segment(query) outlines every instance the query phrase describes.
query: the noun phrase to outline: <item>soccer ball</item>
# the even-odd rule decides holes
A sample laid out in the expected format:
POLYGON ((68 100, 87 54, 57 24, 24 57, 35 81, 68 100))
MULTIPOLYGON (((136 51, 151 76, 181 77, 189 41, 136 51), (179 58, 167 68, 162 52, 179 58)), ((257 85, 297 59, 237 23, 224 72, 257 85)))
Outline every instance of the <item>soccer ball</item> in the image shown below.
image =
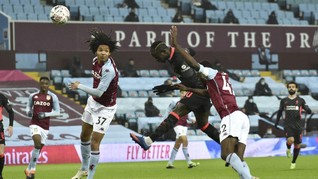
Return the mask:
POLYGON ((70 18, 70 12, 67 7, 66 7, 62 5, 57 5, 53 7, 50 12, 50 19, 51 19, 53 23, 58 24, 65 24, 70 18))

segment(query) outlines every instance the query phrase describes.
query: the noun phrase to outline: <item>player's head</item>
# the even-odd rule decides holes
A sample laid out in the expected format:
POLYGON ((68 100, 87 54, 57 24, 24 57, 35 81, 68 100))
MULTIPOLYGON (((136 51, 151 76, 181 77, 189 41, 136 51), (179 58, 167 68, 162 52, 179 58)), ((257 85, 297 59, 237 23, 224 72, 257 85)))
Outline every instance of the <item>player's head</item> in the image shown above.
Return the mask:
POLYGON ((50 79, 48 77, 44 76, 43 76, 39 78, 41 79, 39 81, 40 87, 40 92, 42 93, 46 93, 48 91, 50 79))
POLYGON ((170 54, 170 48, 162 41, 157 41, 153 43, 152 44, 150 50, 151 55, 155 58, 158 62, 165 63, 168 58, 169 60, 170 54))
POLYGON ((101 31, 95 29, 90 32, 91 36, 89 40, 87 41, 89 44, 89 48, 95 55, 98 50, 99 50, 100 46, 109 46, 107 47, 110 53, 114 52, 119 47, 116 44, 117 42, 111 39, 110 35, 107 35, 101 31))
POLYGON ((296 82, 292 81, 288 82, 286 86, 287 86, 288 92, 290 95, 294 95, 297 91, 298 90, 298 86, 296 82))

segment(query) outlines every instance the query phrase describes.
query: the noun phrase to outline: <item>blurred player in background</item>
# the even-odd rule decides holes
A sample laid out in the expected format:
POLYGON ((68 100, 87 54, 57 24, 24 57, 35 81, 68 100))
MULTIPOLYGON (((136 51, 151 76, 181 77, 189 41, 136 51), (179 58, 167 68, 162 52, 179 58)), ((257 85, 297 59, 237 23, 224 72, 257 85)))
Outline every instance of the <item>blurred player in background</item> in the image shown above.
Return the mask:
POLYGON ((4 154, 5 146, 5 132, 6 132, 9 137, 11 137, 13 134, 13 126, 14 116, 14 112, 11 105, 10 104, 8 99, 4 95, 0 93, 0 179, 3 179, 2 175, 3 167, 4 169, 5 158, 4 154), (9 116, 9 124, 8 128, 4 131, 3 120, 3 109, 4 109, 8 112, 9 116))
POLYGON ((50 123, 50 117, 60 116, 60 110, 59 101, 56 95, 48 90, 50 81, 48 77, 40 77, 39 83, 40 87, 39 91, 31 94, 27 102, 26 111, 28 116, 32 118, 30 122, 30 126, 29 126, 34 144, 34 147, 31 154, 30 162, 28 166, 24 171, 27 179, 31 179, 35 178, 36 164, 40 154, 40 152, 44 145, 46 144, 48 136, 50 123))
POLYGON ((180 54, 184 57, 186 62, 194 69, 200 73, 202 78, 206 80, 207 88, 203 89, 188 87, 182 84, 175 84, 181 90, 189 91, 203 95, 209 95, 211 100, 221 119, 220 129, 221 153, 221 158, 226 162, 226 166, 231 165, 233 169, 237 172, 242 179, 249 179, 256 178, 251 175, 248 165, 244 160, 244 154, 250 127, 249 118, 238 108, 233 90, 229 78, 228 74, 211 68, 212 65, 207 62, 200 64, 190 55, 183 50, 177 41, 177 26, 172 26, 170 30, 172 44, 180 54), (203 64, 210 67, 204 67, 203 64))
POLYGON ((93 179, 99 161, 100 153, 100 144, 114 117, 117 107, 116 100, 118 84, 118 70, 114 60, 110 55, 119 47, 115 45, 117 42, 112 40, 110 37, 101 31, 93 30, 91 33, 91 37, 88 41, 90 49, 96 56, 92 61, 93 81, 93 86, 91 87, 86 86, 77 81, 71 83, 69 87, 73 90, 79 89, 91 95, 88 99, 82 118, 82 129, 80 137, 81 141, 81 150, 82 162, 80 170, 77 173, 72 179, 80 179, 87 175, 87 179, 93 179))
MULTIPOLYGON (((180 117, 174 128, 174 130, 176 134, 176 140, 174 146, 174 147, 171 152, 169 161, 166 167, 167 169, 171 169, 175 167, 174 166, 173 163, 180 147, 182 144, 182 150, 188 166, 188 168, 192 168, 198 166, 199 164, 200 163, 193 162, 191 161, 190 156, 188 152, 188 140, 187 136, 188 126, 188 121, 192 122, 190 123, 195 123, 195 118, 190 118, 190 113, 184 116, 180 117)), ((173 100, 170 104, 168 109, 165 115, 164 114, 164 119, 166 118, 176 105, 179 101, 180 100, 173 100)), ((186 91, 180 91, 180 97, 183 98, 187 93, 186 91)))
POLYGON ((283 111, 285 112, 284 125, 284 131, 287 139, 286 144, 287 148, 286 152, 288 159, 292 156, 290 150, 293 143, 294 145, 293 154, 293 158, 291 164, 290 169, 295 169, 296 167, 296 161, 300 151, 302 139, 302 130, 303 132, 301 117, 303 116, 301 115, 303 110, 309 114, 311 114, 311 110, 306 103, 305 100, 297 95, 298 87, 297 89, 297 84, 295 82, 291 81, 292 82, 287 83, 287 87, 289 94, 288 96, 280 100, 280 106, 277 115, 277 119, 275 125, 276 129, 278 125, 281 117, 282 117, 283 111))
MULTIPOLYGON (((159 137, 174 127, 178 120, 183 116, 187 114, 192 111, 194 113, 197 123, 198 128, 200 129, 216 142, 220 144, 219 135, 219 131, 207 121, 210 114, 210 109, 212 105, 208 96, 204 96, 193 93, 189 93, 186 97, 182 98, 178 104, 174 108, 170 113, 166 119, 156 128, 155 132, 146 137, 137 136, 133 133, 130 134, 131 138, 137 143, 145 150, 148 150, 153 142, 157 141, 159 137)), ((168 47, 165 42, 159 41, 155 41, 151 46, 150 50, 151 54, 158 62, 163 63, 167 62, 171 65, 182 84, 195 88, 206 89, 206 86, 204 82, 202 82, 196 71, 188 65, 184 58, 180 54, 174 47, 168 47)), ((162 85, 154 87, 156 94, 160 94, 175 89, 175 87, 171 85, 162 85)), ((183 49, 184 52, 188 54, 194 53, 188 49, 183 49)))

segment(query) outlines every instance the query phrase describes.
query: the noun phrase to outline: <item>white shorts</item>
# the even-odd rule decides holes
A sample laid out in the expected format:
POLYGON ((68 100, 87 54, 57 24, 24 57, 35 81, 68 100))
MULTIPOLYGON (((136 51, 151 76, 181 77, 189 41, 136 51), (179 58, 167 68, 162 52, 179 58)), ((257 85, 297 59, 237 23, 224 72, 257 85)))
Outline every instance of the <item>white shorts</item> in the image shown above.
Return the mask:
POLYGON ((187 134, 187 132, 188 128, 184 126, 178 125, 179 126, 175 126, 174 129, 174 130, 176 134, 176 139, 177 139, 181 136, 186 136, 187 134))
POLYGON ((93 131, 96 132, 104 134, 108 129, 110 124, 114 117, 117 107, 117 105, 116 105, 109 107, 104 106, 97 102, 90 96, 87 101, 87 104, 84 110, 84 112, 82 116, 82 121, 89 124, 93 126, 93 131))
POLYGON ((47 140, 49 132, 49 130, 46 130, 41 127, 37 125, 30 125, 29 128, 30 128, 31 136, 38 135, 42 136, 41 137, 41 144, 46 145, 47 140))
POLYGON ((222 118, 220 126, 220 142, 221 142, 229 136, 236 137, 237 137, 239 142, 245 144, 247 143, 247 140, 250 128, 250 125, 248 116, 246 115, 241 111, 235 111, 229 115, 222 118))

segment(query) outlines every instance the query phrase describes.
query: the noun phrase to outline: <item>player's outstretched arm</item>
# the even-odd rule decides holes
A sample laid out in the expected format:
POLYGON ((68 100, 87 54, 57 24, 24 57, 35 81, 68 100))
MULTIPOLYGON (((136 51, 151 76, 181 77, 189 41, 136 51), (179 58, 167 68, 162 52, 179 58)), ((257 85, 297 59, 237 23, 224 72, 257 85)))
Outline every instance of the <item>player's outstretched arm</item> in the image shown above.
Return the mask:
POLYGON ((174 87, 178 88, 180 90, 185 91, 189 91, 195 93, 199 95, 205 96, 209 96, 207 89, 191 88, 184 85, 180 83, 179 84, 175 84, 174 87))
POLYGON ((199 71, 200 66, 198 62, 188 53, 178 44, 177 39, 177 28, 176 26, 172 26, 170 30, 171 40, 171 45, 175 47, 178 52, 185 58, 185 60, 188 64, 190 66, 197 71, 199 71))

